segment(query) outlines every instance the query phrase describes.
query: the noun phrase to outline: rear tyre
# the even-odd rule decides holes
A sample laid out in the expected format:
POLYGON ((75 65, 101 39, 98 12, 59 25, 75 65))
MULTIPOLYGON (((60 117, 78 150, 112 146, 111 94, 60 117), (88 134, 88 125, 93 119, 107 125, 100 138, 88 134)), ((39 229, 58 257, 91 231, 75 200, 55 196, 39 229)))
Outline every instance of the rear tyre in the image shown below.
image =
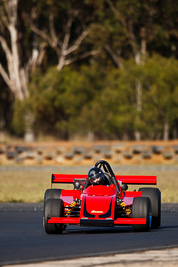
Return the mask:
POLYGON ((48 223, 48 219, 51 217, 62 217, 64 212, 64 207, 63 200, 59 199, 48 199, 46 202, 45 206, 44 215, 44 227, 47 234, 61 234, 64 229, 64 225, 62 224, 54 224, 48 223))
POLYGON ((146 224, 134 224, 133 227, 134 231, 148 231, 150 230, 151 222, 151 206, 150 199, 146 197, 137 197, 139 198, 134 198, 132 208, 132 217, 135 218, 145 218, 146 220, 146 224))
POLYGON ((157 188, 140 188, 139 191, 142 191, 142 195, 143 197, 147 197, 149 198, 151 202, 152 212, 152 228, 156 229, 160 227, 161 223, 161 193, 159 189, 157 188))

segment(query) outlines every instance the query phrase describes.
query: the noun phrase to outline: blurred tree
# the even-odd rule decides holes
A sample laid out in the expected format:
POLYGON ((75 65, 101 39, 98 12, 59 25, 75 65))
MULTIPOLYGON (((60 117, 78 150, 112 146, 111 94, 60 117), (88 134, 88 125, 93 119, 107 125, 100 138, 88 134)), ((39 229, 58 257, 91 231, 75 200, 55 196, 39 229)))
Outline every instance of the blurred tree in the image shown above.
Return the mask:
POLYGON ((87 125, 82 129, 79 118, 83 115, 81 113, 84 106, 91 102, 103 87, 103 81, 100 70, 98 72, 98 65, 94 65, 90 68, 86 66, 81 66, 79 71, 72 70, 70 67, 66 67, 59 72, 55 67, 50 68, 44 76, 38 72, 34 75, 30 85, 30 89, 36 121, 35 125, 38 132, 41 131, 45 134, 52 134, 59 138, 67 139, 72 137, 76 134, 87 134, 85 130, 87 125), (37 92, 36 88, 40 89, 37 92))
MULTIPOLYGON (((12 128, 18 135, 34 130, 66 139, 72 137, 76 134, 85 135, 89 132, 93 132, 96 138, 115 138, 134 139, 133 131, 138 138, 168 138, 176 135, 177 127, 177 76, 177 61, 172 59, 177 57, 177 16, 178 6, 175 0, 150 0, 146 1, 128 0, 124 1, 120 0, 85 0, 81 2, 74 0, 61 1, 53 0, 42 1, 2 0, 0 6, 0 74, 4 81, 1 83, 3 87, 0 93, 0 101, 9 104, 11 113, 13 100, 15 100, 12 128), (155 51, 162 56, 153 56, 155 51)), ((10 118, 4 103, 0 108, 3 118, 10 118)))
POLYGON ((144 65, 135 65, 134 60, 123 61, 123 69, 116 69, 112 67, 102 68, 96 63, 89 66, 81 66, 79 70, 74 70, 70 67, 66 67, 59 73, 55 67, 49 69, 45 75, 37 72, 32 81, 30 86, 33 106, 35 114, 35 121, 36 131, 54 135, 57 137, 66 139, 71 138, 77 135, 86 137, 89 132, 93 132, 96 139, 134 139, 135 123, 137 115, 136 108, 135 82, 139 79, 143 86, 143 107, 137 127, 142 135, 142 139, 156 139, 163 138, 166 140, 176 132, 177 110, 177 81, 178 73, 177 60, 164 58, 160 56, 156 55, 154 57, 147 59, 144 65))
POLYGON ((25 35, 28 30, 25 26, 25 11, 23 10, 23 6, 20 0, 2 0, 0 3, 0 41, 1 47, 4 53, 4 57, 6 60, 6 64, 3 64, 0 60, 0 73, 4 80, 7 85, 16 99, 22 101, 29 96, 27 85, 29 81, 29 75, 32 71, 39 63, 39 59, 42 53, 42 48, 33 47, 33 45, 29 54, 28 48, 25 43, 25 35))
MULTIPOLYGON (((100 0, 95 6, 97 10, 98 18, 98 24, 94 25, 93 29, 95 38, 95 40, 97 35, 102 40, 103 46, 112 59, 116 66, 123 69, 123 59, 133 58, 136 65, 143 65, 147 56, 155 51, 164 55, 176 55, 176 45, 178 36, 177 27, 177 17, 178 7, 175 0, 165 1, 150 0, 145 2, 140 2, 136 0, 129 0, 125 1, 119 0, 115 1, 111 0, 100 0), (100 31, 98 31, 99 26, 100 24, 100 31), (103 33, 103 38, 100 37, 103 33)), ((136 90, 135 107, 137 115, 135 118, 135 137, 138 141, 141 137, 139 129, 140 127, 142 112, 143 91, 142 84, 140 79, 135 79, 135 88, 136 90)), ((90 0, 93 4, 94 0, 90 0)))
POLYGON ((98 92, 93 99, 84 105, 80 115, 79 121, 81 126, 79 127, 88 131, 93 131, 95 135, 96 139, 119 139, 117 138, 125 139, 129 139, 133 137, 131 133, 133 129, 133 107, 130 103, 130 99, 132 94, 132 88, 128 86, 128 75, 122 70, 112 68, 107 71, 106 77, 103 77, 102 81, 103 83, 102 87, 103 89, 98 92))
POLYGON ((57 57, 57 67, 60 71, 65 65, 69 65, 74 62, 94 55, 98 53, 98 51, 91 48, 91 44, 88 48, 86 44, 83 48, 83 43, 89 34, 89 25, 94 18, 92 11, 92 7, 87 1, 79 2, 75 0, 68 0, 64 2, 59 1, 55 0, 50 0, 52 1, 40 2, 37 3, 37 8, 36 12, 39 14, 41 23, 38 27, 34 24, 31 25, 31 29, 38 35, 41 37, 42 41, 47 43, 55 52, 57 57))
MULTIPOLYGON (((51 46, 57 54, 58 64, 58 69, 61 70, 64 65, 68 65, 77 60, 82 59, 95 54, 96 51, 89 49, 87 52, 86 47, 81 49, 81 54, 76 51, 82 46, 83 40, 88 36, 88 25, 91 18, 91 10, 84 8, 84 4, 78 4, 78 1, 70 1, 63 3, 56 1, 48 1, 44 3, 35 0, 31 1, 13 0, 2 0, 0 4, 0 43, 3 53, 3 57, 0 61, 0 73, 5 82, 12 93, 17 104, 14 105, 14 109, 22 107, 25 123, 19 128, 19 132, 25 130, 27 139, 33 139, 33 125, 34 119, 32 111, 26 100, 29 96, 28 84, 30 80, 31 75, 35 68, 41 65, 46 54, 47 45, 51 46), (48 29, 47 33, 38 29, 39 24, 44 29, 48 29), (19 101, 25 102, 20 105, 19 101)), ((16 119, 14 118, 13 124, 16 130, 18 123, 15 123, 16 119)), ((19 109, 14 115, 16 118, 19 113, 19 109)))
POLYGON ((11 120, 13 112, 12 107, 13 99, 14 101, 12 93, 9 91, 4 82, 0 77, 0 114, 0 142, 3 142, 5 134, 5 133, 7 134, 9 130, 10 132, 11 126, 11 120))
MULTIPOLYGON (((0 73, 4 81, 7 85, 14 97, 15 101, 23 101, 29 97, 28 84, 30 76, 35 67, 41 64, 44 53, 44 45, 37 46, 35 41, 30 47, 28 43, 26 43, 29 29, 25 25, 26 12, 28 11, 29 6, 32 7, 32 5, 30 1, 24 5, 23 5, 21 0, 2 0, 0 3, 0 43, 2 50, 4 54, 2 59, 0 61, 0 73)), ((28 112, 23 114, 26 116, 26 125, 29 125, 26 128, 27 136, 31 135, 33 141, 33 132, 29 124, 29 120, 33 121, 33 115, 28 112)), ((33 7, 30 12, 34 13, 33 12, 33 7)))
POLYGON ((154 138, 168 140, 173 133, 177 131, 176 122, 178 118, 177 114, 178 110, 178 85, 178 61, 173 58, 167 59, 156 55, 153 57, 148 59, 142 71, 143 81, 144 87, 143 116, 143 120, 147 129, 147 133, 151 132, 150 138, 154 138))

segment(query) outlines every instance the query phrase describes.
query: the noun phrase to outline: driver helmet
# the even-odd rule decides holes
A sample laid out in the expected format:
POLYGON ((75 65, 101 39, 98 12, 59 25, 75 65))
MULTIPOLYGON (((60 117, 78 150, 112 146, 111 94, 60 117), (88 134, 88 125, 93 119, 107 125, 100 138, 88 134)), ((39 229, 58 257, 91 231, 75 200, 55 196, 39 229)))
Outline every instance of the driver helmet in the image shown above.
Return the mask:
POLYGON ((88 173, 88 178, 91 183, 91 184, 96 185, 102 185, 104 183, 105 177, 103 172, 100 168, 94 167, 90 169, 88 173))

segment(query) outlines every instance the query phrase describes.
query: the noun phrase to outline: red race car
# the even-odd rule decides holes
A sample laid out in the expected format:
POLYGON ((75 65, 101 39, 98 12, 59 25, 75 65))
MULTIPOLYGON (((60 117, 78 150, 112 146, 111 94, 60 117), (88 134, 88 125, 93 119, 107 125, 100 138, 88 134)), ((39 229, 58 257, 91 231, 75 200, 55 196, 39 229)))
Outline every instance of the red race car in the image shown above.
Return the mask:
POLYGON ((130 191, 128 189, 128 184, 157 185, 156 176, 145 176, 115 175, 108 161, 100 160, 95 165, 89 172, 88 175, 56 174, 52 174, 51 183, 73 183, 74 187, 74 190, 52 189, 47 189, 44 196, 44 215, 43 222, 46 233, 51 234, 61 234, 67 225, 73 225, 101 227, 110 227, 123 225, 128 226, 128 225, 133 226, 134 231, 148 231, 152 228, 159 228, 161 221, 161 193, 159 189, 154 187, 143 187, 138 190, 130 191))

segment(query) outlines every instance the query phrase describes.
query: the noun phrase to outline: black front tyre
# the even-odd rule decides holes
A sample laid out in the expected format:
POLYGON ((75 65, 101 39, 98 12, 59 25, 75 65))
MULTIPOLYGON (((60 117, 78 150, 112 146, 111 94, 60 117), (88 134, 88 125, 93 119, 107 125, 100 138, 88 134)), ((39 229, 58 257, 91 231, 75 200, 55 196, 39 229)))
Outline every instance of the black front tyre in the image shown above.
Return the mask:
POLYGON ((45 191, 44 198, 44 202, 48 200, 49 199, 60 199, 61 193, 61 189, 48 189, 45 191))
POLYGON ((62 224, 54 224, 48 223, 48 219, 52 217, 62 217, 64 213, 64 207, 63 200, 59 199, 48 199, 46 202, 45 206, 44 215, 44 227, 47 234, 61 234, 64 229, 64 225, 62 224))
POLYGON ((149 198, 151 202, 152 212, 152 228, 156 229, 160 227, 161 223, 161 193, 159 189, 157 188, 149 188, 144 187, 146 188, 140 188, 139 191, 141 191, 143 197, 147 197, 149 198))
POLYGON ((45 192, 44 197, 44 201, 43 216, 43 226, 44 224, 44 216, 46 201, 49 199, 60 199, 61 193, 61 189, 47 189, 45 192))
POLYGON ((132 208, 132 217, 135 218, 145 218, 146 220, 146 224, 134 224, 133 227, 134 231, 148 231, 150 230, 151 222, 151 206, 150 199, 146 197, 136 197, 135 199, 134 197, 132 208))

